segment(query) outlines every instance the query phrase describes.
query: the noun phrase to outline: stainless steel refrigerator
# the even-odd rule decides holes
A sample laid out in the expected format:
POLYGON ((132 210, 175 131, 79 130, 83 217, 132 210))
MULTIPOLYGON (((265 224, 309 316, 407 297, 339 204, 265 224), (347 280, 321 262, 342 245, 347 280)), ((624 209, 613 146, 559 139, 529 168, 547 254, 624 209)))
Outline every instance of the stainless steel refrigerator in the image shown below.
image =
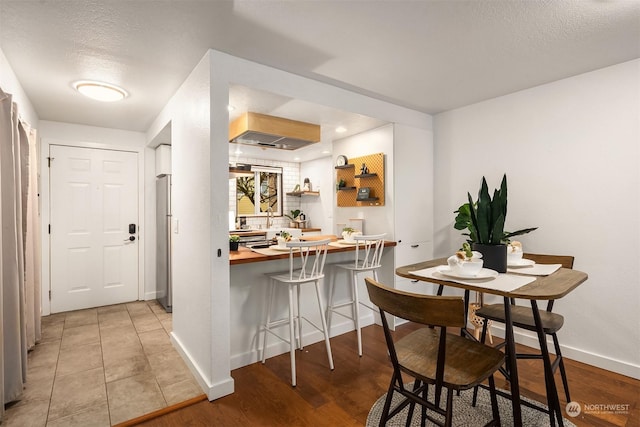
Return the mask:
POLYGON ((156 182, 156 272, 157 299, 167 312, 172 312, 172 293, 171 270, 171 175, 159 175, 156 182))

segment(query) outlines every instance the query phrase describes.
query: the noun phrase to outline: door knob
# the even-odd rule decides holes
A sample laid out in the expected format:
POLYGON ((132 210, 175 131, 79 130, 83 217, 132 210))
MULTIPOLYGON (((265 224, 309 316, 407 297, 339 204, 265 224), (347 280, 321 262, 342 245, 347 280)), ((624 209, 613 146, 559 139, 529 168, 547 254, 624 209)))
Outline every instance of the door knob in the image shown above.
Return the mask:
POLYGON ((135 241, 136 237, 135 239, 135 236, 128 236, 130 237, 124 240, 126 242, 131 241, 135 241))

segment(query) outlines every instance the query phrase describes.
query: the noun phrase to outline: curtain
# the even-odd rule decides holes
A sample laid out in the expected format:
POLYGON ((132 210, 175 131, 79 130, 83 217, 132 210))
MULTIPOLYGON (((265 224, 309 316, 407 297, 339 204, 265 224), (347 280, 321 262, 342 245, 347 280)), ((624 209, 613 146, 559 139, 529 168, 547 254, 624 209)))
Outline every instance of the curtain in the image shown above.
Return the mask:
POLYGON ((25 239, 25 277, 26 299, 25 305, 26 311, 26 330, 27 348, 32 349, 41 337, 41 298, 40 255, 41 251, 40 240, 40 222, 38 198, 38 171, 37 162, 38 156, 36 131, 21 123, 25 131, 25 151, 28 150, 26 157, 28 172, 27 176, 28 184, 25 189, 26 196, 25 221, 26 229, 24 233, 25 239))
MULTIPOLYGON (((0 247, 0 376, 1 383, 0 396, 3 404, 20 398, 26 378, 28 349, 40 339, 40 251, 37 187, 37 146, 35 131, 19 120, 18 109, 11 96, 0 89, 0 247)), ((4 411, 4 404, 0 408, 0 420, 4 411)))

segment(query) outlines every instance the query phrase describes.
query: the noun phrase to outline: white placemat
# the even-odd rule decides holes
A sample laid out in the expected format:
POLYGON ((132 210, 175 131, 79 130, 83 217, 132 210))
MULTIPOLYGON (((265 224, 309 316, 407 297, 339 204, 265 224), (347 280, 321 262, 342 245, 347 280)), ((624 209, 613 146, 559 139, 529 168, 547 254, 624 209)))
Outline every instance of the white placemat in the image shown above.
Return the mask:
POLYGON ((251 250, 257 253, 268 256, 287 254, 288 255, 289 254, 289 250, 279 250, 267 248, 252 248, 251 250))
POLYGON ((333 242, 333 241, 327 244, 330 246, 331 246, 339 248, 343 248, 348 247, 355 248, 356 245, 354 244, 345 244, 337 242, 333 242))
POLYGON ((546 276, 551 274, 558 270, 561 266, 561 264, 535 264, 531 266, 512 268, 508 268, 507 271, 509 273, 514 273, 523 275, 540 276, 546 276))
POLYGON ((461 279, 450 277, 438 272, 438 269, 444 266, 438 266, 421 270, 412 271, 411 274, 427 278, 431 278, 441 280, 473 286, 488 289, 496 290, 504 292, 510 292, 536 280, 534 277, 528 277, 523 275, 499 274, 498 277, 489 279, 461 279))

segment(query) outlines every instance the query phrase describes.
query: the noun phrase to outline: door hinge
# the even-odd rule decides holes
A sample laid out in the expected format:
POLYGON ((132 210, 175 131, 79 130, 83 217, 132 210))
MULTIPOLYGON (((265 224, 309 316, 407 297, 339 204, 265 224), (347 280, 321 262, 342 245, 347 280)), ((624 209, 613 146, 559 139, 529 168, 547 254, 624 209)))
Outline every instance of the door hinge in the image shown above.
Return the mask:
POLYGON ((52 166, 51 165, 51 161, 55 159, 52 157, 47 157, 48 163, 48 167, 52 166))
POLYGON ((48 293, 49 295, 49 301, 51 301, 51 298, 52 292, 50 289, 48 293))
POLYGON ((51 226, 52 225, 48 224, 48 234, 51 234, 51 226))

